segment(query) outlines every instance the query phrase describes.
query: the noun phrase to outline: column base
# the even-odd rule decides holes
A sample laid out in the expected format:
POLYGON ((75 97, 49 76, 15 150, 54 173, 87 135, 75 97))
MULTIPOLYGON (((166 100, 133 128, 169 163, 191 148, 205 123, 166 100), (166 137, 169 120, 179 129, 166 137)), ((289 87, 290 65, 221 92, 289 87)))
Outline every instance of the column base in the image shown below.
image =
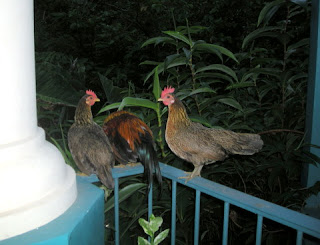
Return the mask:
POLYGON ((77 176, 77 183, 78 195, 76 200, 70 208, 63 214, 49 223, 36 229, 20 235, 4 240, 0 241, 0 245, 57 245, 55 244, 64 245, 92 245, 90 244, 100 245, 104 244, 104 191, 93 185, 86 180, 86 177, 77 176))

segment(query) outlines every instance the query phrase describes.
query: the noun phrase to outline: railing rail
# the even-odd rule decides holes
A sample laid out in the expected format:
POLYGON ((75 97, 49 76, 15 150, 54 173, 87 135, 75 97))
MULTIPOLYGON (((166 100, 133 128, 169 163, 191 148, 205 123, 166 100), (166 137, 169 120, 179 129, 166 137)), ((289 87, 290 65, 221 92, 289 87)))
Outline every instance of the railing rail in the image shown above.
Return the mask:
MULTIPOLYGON (((200 202, 201 192, 224 201, 224 214, 223 225, 222 244, 226 245, 228 241, 228 232, 229 212, 230 204, 239 207, 257 215, 256 241, 256 245, 261 244, 263 218, 267 218, 297 230, 296 245, 302 245, 303 234, 307 234, 316 238, 320 239, 320 220, 278 205, 255 197, 200 177, 197 177, 185 183, 185 180, 178 178, 186 175, 184 171, 162 163, 160 163, 161 172, 163 177, 167 178, 172 180, 172 201, 171 234, 171 244, 175 245, 176 217, 176 191, 177 183, 184 185, 196 190, 195 209, 194 240, 194 244, 197 245, 199 241, 200 202)), ((143 173, 143 168, 140 164, 134 167, 114 168, 112 173, 115 180, 115 188, 114 192, 115 198, 115 244, 119 245, 119 205, 118 201, 119 191, 119 178, 143 173)), ((150 191, 148 199, 148 211, 149 217, 152 212, 152 191, 150 191)))

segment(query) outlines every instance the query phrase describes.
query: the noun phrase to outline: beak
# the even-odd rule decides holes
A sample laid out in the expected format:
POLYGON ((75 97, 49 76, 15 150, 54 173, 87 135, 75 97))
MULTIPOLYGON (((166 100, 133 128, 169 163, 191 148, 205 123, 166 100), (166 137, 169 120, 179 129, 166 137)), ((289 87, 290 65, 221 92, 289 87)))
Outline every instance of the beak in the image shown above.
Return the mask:
POLYGON ((97 98, 96 97, 95 102, 100 102, 100 100, 101 99, 97 98))
POLYGON ((158 101, 159 102, 163 101, 163 99, 161 98, 159 98, 158 101))

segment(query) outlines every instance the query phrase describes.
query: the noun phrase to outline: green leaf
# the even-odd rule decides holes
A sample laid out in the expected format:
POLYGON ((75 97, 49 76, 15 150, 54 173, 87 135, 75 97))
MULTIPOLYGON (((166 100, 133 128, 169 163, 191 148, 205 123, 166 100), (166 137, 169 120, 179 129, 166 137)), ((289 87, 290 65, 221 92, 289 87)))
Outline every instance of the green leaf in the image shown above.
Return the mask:
POLYGON ((141 48, 151 44, 154 44, 155 46, 161 43, 166 43, 175 44, 173 40, 171 39, 173 38, 165 37, 153 37, 155 38, 151 38, 144 42, 141 46, 141 48))
POLYGON ((112 103, 117 101, 121 96, 121 91, 122 89, 116 86, 114 86, 112 80, 111 80, 104 76, 99 73, 99 78, 104 90, 106 97, 108 101, 108 103, 112 103))
POLYGON ((262 37, 273 37, 278 38, 279 34, 280 33, 275 32, 271 32, 269 31, 281 30, 281 27, 264 27, 256 30, 247 35, 243 41, 242 48, 243 49, 252 41, 257 38, 262 37))
POLYGON ((138 218, 140 219, 138 221, 140 225, 143 229, 146 234, 152 237, 154 233, 152 230, 149 222, 142 218, 138 218))
POLYGON ((242 106, 234 99, 232 98, 221 98, 223 99, 219 99, 218 102, 228 105, 235 108, 239 110, 243 110, 242 106))
POLYGON ((153 92, 156 102, 160 97, 160 95, 161 91, 159 79, 158 72, 158 67, 156 67, 155 70, 154 74, 153 87, 153 92))
POLYGON ((298 5, 299 5, 304 8, 307 8, 308 4, 308 1, 306 0, 289 0, 292 2, 298 5))
POLYGON ((163 221, 162 217, 156 217, 152 214, 150 217, 150 223, 149 221, 151 232, 152 230, 153 234, 158 231, 163 222, 163 221))
POLYGON ((187 44, 191 47, 192 47, 192 42, 185 36, 179 32, 173 31, 165 31, 162 33, 164 33, 175 38, 180 40, 187 44))
POLYGON ((195 94, 202 93, 215 93, 217 92, 212 89, 207 87, 203 87, 205 88, 199 88, 193 91, 188 95, 191 96, 195 94))
POLYGON ((150 242, 145 239, 146 238, 138 237, 138 245, 150 245, 150 242))
POLYGON ((212 70, 216 70, 221 71, 227 74, 233 78, 237 83, 238 81, 238 79, 235 72, 233 70, 226 66, 221 64, 213 64, 208 66, 202 67, 196 70, 195 74, 205 71, 212 70))
POLYGON ((154 245, 157 245, 161 242, 167 237, 169 233, 169 229, 167 229, 158 234, 154 240, 154 245))
MULTIPOLYGON (((169 65, 168 63, 166 69, 169 69, 174 67, 183 65, 187 65, 187 62, 185 57, 181 57, 176 59, 172 62, 171 61, 169 65)), ((164 71, 165 69, 165 62, 161 62, 157 67, 158 67, 158 73, 160 73, 164 71)), ((144 85, 148 79, 154 74, 156 68, 154 68, 146 77, 144 80, 144 85)))
MULTIPOLYGON (((180 54, 175 54, 171 55, 168 55, 165 59, 164 63, 163 64, 163 70, 166 70, 170 64, 174 62, 176 59, 181 58, 182 58, 182 55, 180 54)), ((184 57, 183 57, 184 59, 186 58, 184 57)))
POLYGON ((303 39, 294 44, 290 45, 289 47, 288 45, 287 51, 293 50, 301 47, 309 45, 310 39, 308 38, 304 38, 306 39, 303 39))
POLYGON ((236 83, 231 85, 226 88, 228 90, 239 88, 242 88, 255 86, 255 83, 253 82, 239 82, 241 83, 236 83))
POLYGON ((116 102, 116 103, 111 104, 100 109, 101 110, 97 113, 99 114, 106 111, 113 109, 115 109, 119 108, 120 104, 121 104, 120 102, 116 102))
POLYGON ((155 65, 156 66, 160 64, 160 62, 150 61, 149 60, 139 63, 139 65, 155 65))
POLYGON ((221 46, 213 44, 203 43, 198 43, 200 44, 195 44, 194 47, 195 50, 203 50, 211 52, 215 54, 222 60, 221 54, 223 54, 232 59, 238 63, 239 63, 235 56, 234 55, 231 51, 221 46))
MULTIPOLYGON (((147 186, 143 183, 136 183, 124 187, 124 188, 119 191, 119 203, 120 203, 128 198, 132 195, 134 194, 140 189, 147 186)), ((107 200, 105 207, 105 213, 107 212, 114 207, 114 195, 113 197, 107 200)))
POLYGON ((122 101, 120 105, 119 106, 118 110, 122 110, 124 107, 129 106, 136 106, 149 108, 155 110, 157 110, 157 103, 155 103, 147 99, 139 98, 129 97, 125 97, 122 101))
MULTIPOLYGON (((271 9, 276 6, 285 3, 285 0, 277 0, 266 4, 262 10, 260 12, 258 19, 257 26, 259 26, 266 17, 268 13, 270 10, 271 9)), ((270 15, 267 21, 264 22, 268 22, 268 21, 271 17, 270 15)))
POLYGON ((246 75, 247 77, 250 74, 255 75, 259 75, 261 74, 268 75, 276 77, 280 77, 279 76, 281 72, 281 70, 273 68, 254 68, 250 70, 246 75))

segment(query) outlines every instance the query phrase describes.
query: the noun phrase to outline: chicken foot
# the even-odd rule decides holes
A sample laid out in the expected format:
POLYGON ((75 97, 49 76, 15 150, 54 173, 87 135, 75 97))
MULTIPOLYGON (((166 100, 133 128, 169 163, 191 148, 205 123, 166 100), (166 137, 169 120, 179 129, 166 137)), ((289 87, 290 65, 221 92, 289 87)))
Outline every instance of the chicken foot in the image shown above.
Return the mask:
POLYGON ((127 164, 123 164, 115 165, 114 168, 124 168, 129 166, 132 167, 139 165, 141 163, 136 163, 128 162, 127 164))
POLYGON ((185 183, 187 183, 187 182, 195 177, 201 177, 201 173, 200 175, 203 165, 198 165, 194 168, 193 172, 184 172, 188 175, 179 177, 177 178, 182 179, 186 179, 185 183))

